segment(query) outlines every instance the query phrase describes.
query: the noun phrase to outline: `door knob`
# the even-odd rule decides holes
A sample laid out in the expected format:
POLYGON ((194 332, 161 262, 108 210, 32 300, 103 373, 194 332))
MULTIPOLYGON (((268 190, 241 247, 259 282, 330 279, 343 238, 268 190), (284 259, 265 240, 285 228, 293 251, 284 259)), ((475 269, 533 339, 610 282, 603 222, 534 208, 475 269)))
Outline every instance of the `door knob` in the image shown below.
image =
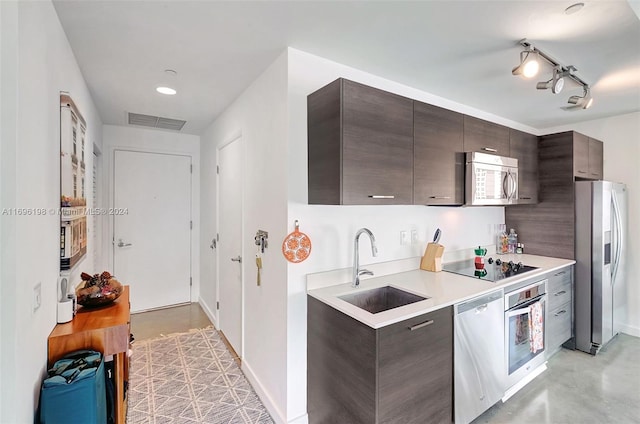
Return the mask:
POLYGON ((122 239, 119 239, 119 241, 117 245, 117 246, 122 248, 123 247, 133 246, 132 245, 131 243, 124 243, 122 239))
POLYGON ((242 261, 242 259, 240 255, 239 255, 235 258, 231 258, 231 261, 237 262, 241 263, 242 261))

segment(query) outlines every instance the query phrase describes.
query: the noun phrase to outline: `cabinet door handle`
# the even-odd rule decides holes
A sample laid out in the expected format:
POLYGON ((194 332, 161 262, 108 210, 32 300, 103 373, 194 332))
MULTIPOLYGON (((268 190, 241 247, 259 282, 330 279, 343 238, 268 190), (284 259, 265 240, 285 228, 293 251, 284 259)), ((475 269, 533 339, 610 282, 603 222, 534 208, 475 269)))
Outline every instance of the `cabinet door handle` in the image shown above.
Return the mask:
POLYGON ((526 200, 530 200, 533 198, 529 197, 519 197, 519 199, 526 200))
POLYGON ((482 305, 477 307, 476 310, 476 314, 479 314, 485 312, 488 308, 488 304, 484 304, 482 305))
POLYGON ((434 321, 432 320, 427 321, 407 328, 411 331, 412 331, 425 327, 434 323, 434 321))
POLYGON ((556 317, 567 312, 566 310, 562 310, 558 311, 558 312, 553 315, 556 316, 556 317))
POLYGON ((489 147, 482 147, 481 150, 489 152, 497 152, 497 149, 489 147))
POLYGON ((553 276, 558 276, 562 275, 566 273, 566 271, 562 271, 557 273, 553 276))
POLYGON ((587 174, 587 172, 582 170, 579 170, 577 171, 578 173, 587 174))
POLYGON ((566 291, 564 290, 561 291, 556 293, 555 292, 554 296, 560 296, 566 293, 566 291))
POLYGON ((449 199, 452 197, 448 196, 431 196, 428 198, 433 199, 449 199))
POLYGON ((370 195, 367 197, 371 198, 376 199, 393 199, 396 197, 393 195, 370 195))

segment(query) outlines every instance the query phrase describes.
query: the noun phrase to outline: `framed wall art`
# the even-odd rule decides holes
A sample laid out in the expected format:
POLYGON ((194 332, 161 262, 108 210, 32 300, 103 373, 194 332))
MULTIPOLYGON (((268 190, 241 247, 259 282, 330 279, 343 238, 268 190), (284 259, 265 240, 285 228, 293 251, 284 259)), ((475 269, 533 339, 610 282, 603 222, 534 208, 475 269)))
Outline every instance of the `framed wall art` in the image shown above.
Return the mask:
POLYGON ((61 187, 60 208, 61 223, 60 230, 60 269, 64 271, 72 269, 87 253, 86 176, 86 159, 87 155, 86 142, 86 122, 68 93, 61 92, 60 99, 60 157, 61 161, 60 172, 60 183, 61 187))

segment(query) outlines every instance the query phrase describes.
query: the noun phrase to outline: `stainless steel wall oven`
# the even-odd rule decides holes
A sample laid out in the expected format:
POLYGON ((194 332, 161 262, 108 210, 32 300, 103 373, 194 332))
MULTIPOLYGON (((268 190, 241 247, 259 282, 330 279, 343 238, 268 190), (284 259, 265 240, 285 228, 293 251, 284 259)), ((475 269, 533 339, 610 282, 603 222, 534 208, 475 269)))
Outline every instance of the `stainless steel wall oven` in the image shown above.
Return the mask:
POLYGON ((507 394, 503 400, 509 397, 536 375, 529 375, 545 363, 545 322, 546 290, 547 280, 545 279, 507 293, 505 293, 504 305, 505 309, 505 354, 507 394), (511 387, 515 387, 510 393, 511 387))

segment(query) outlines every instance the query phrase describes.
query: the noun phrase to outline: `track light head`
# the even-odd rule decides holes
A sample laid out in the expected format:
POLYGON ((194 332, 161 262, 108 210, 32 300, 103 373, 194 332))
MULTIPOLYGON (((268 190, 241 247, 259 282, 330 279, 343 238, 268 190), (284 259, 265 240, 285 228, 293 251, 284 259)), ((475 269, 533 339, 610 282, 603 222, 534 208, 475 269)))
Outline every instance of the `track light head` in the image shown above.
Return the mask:
POLYGON ((570 104, 576 105, 581 102, 583 98, 581 96, 573 95, 569 97, 568 102, 570 104))
POLYGON ((593 103, 593 99, 590 94, 590 90, 589 86, 584 86, 584 92, 583 96, 573 95, 569 97, 568 102, 570 104, 575 105, 584 109, 587 109, 591 107, 593 103))
POLYGON ((583 109, 587 109, 591 107, 593 103, 593 98, 591 97, 589 97, 586 101, 583 107, 583 109))
POLYGON ((520 64, 512 69, 512 75, 521 75, 526 78, 530 78, 534 76, 538 73, 540 67, 539 60, 539 56, 537 52, 533 48, 522 51, 520 54, 520 64))
POLYGON ((543 90, 551 88, 551 85, 553 80, 549 80, 549 81, 538 82, 535 87, 539 90, 543 90))
POLYGON ((551 90, 552 89, 552 94, 557 94, 561 92, 564 86, 564 78, 561 71, 558 68, 554 73, 551 90))
POLYGON ((551 89, 553 94, 556 94, 561 92, 564 86, 564 76, 565 72, 561 71, 563 70, 559 66, 554 68, 552 79, 545 82, 537 82, 536 88, 541 90, 544 89, 551 89))

